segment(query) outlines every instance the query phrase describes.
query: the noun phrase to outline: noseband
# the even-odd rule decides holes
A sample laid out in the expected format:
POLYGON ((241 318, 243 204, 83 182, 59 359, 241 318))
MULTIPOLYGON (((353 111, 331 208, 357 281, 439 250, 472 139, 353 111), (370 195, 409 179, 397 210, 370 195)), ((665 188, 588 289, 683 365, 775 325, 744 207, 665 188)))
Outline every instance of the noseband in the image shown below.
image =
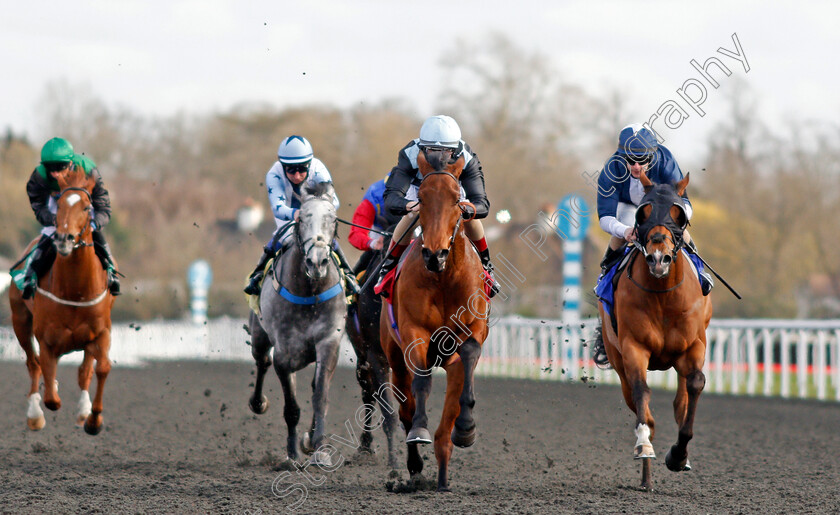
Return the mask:
POLYGON ((90 193, 87 189, 79 187, 69 187, 62 190, 57 197, 56 202, 67 192, 76 191, 84 193, 88 200, 89 206, 85 209, 88 213, 88 217, 87 221, 76 236, 76 243, 73 248, 75 249, 80 247, 93 246, 93 242, 90 243, 84 242, 82 238, 84 234, 90 226, 92 221, 93 216, 92 212, 93 208, 92 203, 92 198, 90 193))

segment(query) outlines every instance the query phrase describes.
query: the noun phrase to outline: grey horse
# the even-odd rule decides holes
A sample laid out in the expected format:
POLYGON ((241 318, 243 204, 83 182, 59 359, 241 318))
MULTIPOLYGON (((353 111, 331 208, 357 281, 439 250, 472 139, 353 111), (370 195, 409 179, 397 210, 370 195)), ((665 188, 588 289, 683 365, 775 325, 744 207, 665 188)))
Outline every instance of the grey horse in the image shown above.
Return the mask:
POLYGON ((300 408, 297 402, 295 372, 314 362, 316 367, 312 385, 313 420, 309 431, 302 436, 301 449, 306 453, 314 452, 311 463, 331 465, 330 453, 318 450, 324 442, 329 386, 337 363, 340 341, 344 333, 346 306, 343 284, 336 265, 330 254, 336 232, 337 216, 333 202, 333 187, 331 183, 322 183, 303 190, 298 221, 294 226, 290 246, 274 264, 268 274, 259 298, 260 316, 252 311, 250 315, 251 351, 257 366, 255 388, 249 404, 253 413, 262 414, 268 407, 268 400, 262 393, 264 376, 272 361, 270 350, 274 348, 273 363, 284 392, 284 418, 288 427, 287 446, 288 459, 298 460, 298 436, 296 430, 300 417, 300 408))

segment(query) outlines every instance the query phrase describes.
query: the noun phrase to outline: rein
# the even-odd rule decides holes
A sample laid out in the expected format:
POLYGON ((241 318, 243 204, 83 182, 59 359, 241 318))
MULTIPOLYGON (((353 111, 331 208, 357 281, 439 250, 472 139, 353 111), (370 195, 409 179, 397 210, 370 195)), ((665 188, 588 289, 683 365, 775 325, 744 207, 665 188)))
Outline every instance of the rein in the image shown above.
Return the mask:
POLYGON ((361 225, 356 224, 337 217, 337 221, 338 221, 347 225, 367 230, 368 231, 380 234, 387 237, 391 237, 393 233, 386 231, 379 230, 361 225))

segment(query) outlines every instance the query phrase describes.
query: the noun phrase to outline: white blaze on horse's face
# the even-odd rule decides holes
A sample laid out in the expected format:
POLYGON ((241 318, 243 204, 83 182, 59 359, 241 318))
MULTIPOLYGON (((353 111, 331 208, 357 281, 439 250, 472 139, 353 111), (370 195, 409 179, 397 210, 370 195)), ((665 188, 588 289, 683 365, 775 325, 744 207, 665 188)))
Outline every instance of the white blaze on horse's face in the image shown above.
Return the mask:
POLYGON ((56 221, 56 231, 53 237, 57 252, 62 256, 69 256, 80 243, 88 230, 91 219, 90 205, 87 197, 75 192, 70 192, 60 197, 57 204, 56 221))
POLYGON ((299 227, 300 241, 304 255, 304 267, 306 275, 314 280, 325 278, 329 270, 329 263, 336 222, 335 210, 331 200, 327 200, 320 198, 311 198, 302 204, 299 216, 299 227))
POLYGON ((668 248, 667 243, 671 238, 669 234, 660 232, 649 236, 647 246, 647 253, 645 260, 649 267, 651 275, 658 279, 662 279, 668 276, 670 272, 670 267, 673 261, 673 257, 672 248, 668 248))

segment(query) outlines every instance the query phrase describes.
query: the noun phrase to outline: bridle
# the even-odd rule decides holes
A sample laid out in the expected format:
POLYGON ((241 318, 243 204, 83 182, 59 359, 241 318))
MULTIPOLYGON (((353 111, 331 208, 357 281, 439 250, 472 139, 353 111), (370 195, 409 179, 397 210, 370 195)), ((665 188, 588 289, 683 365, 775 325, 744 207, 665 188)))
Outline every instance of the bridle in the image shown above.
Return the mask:
MULTIPOLYGON (((640 204, 636 211, 634 230, 637 235, 637 239, 633 241, 633 245, 646 260, 649 255, 646 248, 648 243, 650 230, 658 226, 664 226, 669 234, 658 233, 652 237, 661 240, 653 243, 659 243, 670 240, 673 245, 670 255, 672 264, 676 262, 680 249, 685 245, 683 234, 688 225, 688 221, 682 201, 677 195, 678 201, 673 201, 669 204, 660 196, 655 196, 653 200, 649 200, 640 204), (683 213, 685 223, 681 226, 670 216, 670 208, 676 205, 683 213), (646 206, 652 206, 651 215, 641 223, 639 223, 640 215, 646 206)), ((685 276, 684 268, 681 279, 676 285, 669 288, 660 290, 647 288, 636 281, 631 275, 632 263, 627 266, 627 276, 634 285, 649 293, 667 293, 677 288, 684 282, 685 276)))
MULTIPOLYGON (((299 250, 305 258, 314 247, 320 247, 329 248, 335 239, 337 228, 337 221, 333 225, 333 231, 331 236, 327 241, 317 240, 312 236, 304 240, 301 239, 300 228, 300 222, 291 222, 295 226, 294 230, 295 240, 299 250)), ((302 205, 313 200, 317 200, 325 202, 329 202, 329 200, 323 197, 317 196, 308 198, 302 203, 302 205)), ((307 276, 312 279, 307 269, 305 267, 304 271, 307 276)))
MULTIPOLYGON (((449 245, 451 248, 454 244, 463 219, 464 219, 463 215, 467 213, 467 208, 472 208, 471 214, 467 220, 471 220, 475 218, 476 210, 475 206, 471 202, 465 201, 459 201, 457 205, 463 214, 458 217, 451 236, 449 240, 449 245)), ((427 178, 433 175, 445 175, 450 177, 458 184, 460 184, 459 179, 452 173, 444 171, 434 171, 425 175, 421 181, 421 185, 427 178)), ((421 232, 422 248, 425 248, 425 243, 421 232)))
MULTIPOLYGON (((73 248, 75 249, 80 247, 91 246, 95 245, 92 241, 89 243, 83 241, 83 236, 91 225, 93 218, 93 211, 92 198, 90 193, 87 189, 80 187, 69 187, 60 191, 60 192, 56 199, 56 204, 66 192, 75 191, 84 193, 88 200, 89 206, 85 209, 88 213, 88 218, 86 223, 82 227, 78 234, 75 235, 76 242, 73 248)), ((53 235, 53 240, 54 238, 55 232, 53 235)))

